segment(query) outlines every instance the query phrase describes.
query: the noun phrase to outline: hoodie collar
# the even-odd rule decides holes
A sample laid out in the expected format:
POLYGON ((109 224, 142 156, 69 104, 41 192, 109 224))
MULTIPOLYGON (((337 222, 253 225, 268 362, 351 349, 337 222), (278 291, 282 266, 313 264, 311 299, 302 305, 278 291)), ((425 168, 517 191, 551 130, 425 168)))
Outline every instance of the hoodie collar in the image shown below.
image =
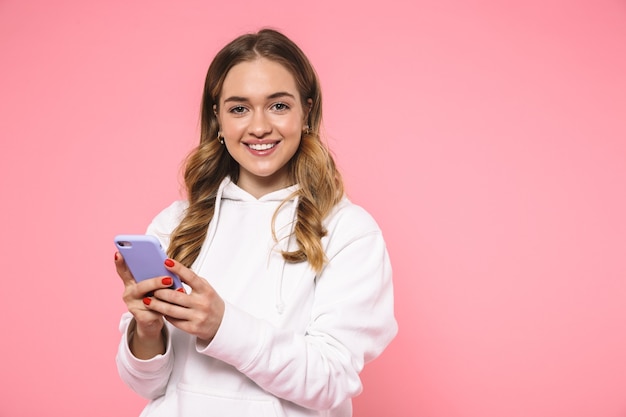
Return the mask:
MULTIPOLYGON (((222 205, 222 200, 243 201, 251 202, 268 201, 282 201, 291 196, 299 187, 295 185, 269 193, 257 199, 253 196, 239 187, 227 176, 219 186, 216 197, 215 210, 213 218, 209 226, 207 237, 199 255, 195 262, 195 267, 199 270, 212 243, 219 222, 222 205)), ((289 222, 278 240, 276 250, 282 251, 293 250, 297 244, 293 235, 295 225, 297 221, 297 209, 299 201, 298 196, 292 197, 293 204, 290 205, 289 222)), ((285 303, 283 297, 283 285, 286 261, 282 258, 279 263, 273 263, 276 278, 274 286, 275 294, 275 309, 280 316, 285 312, 285 303)))
POLYGON ((298 185, 294 185, 268 193, 257 199, 257 198, 241 188, 228 177, 223 182, 221 186, 221 199, 248 202, 269 202, 282 201, 288 198, 299 188, 298 185))

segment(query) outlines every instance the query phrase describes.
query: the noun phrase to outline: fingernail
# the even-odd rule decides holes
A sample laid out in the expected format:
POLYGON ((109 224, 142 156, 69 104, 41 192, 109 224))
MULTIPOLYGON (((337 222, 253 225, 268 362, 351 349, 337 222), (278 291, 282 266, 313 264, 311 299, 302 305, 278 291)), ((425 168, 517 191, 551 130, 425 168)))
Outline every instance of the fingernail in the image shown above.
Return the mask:
POLYGON ((182 288, 178 288, 176 291, 183 293, 185 293, 185 292, 184 288, 180 287, 182 288))
POLYGON ((114 260, 117 261, 118 259, 118 254, 116 251, 114 255, 114 260))
POLYGON ((165 265, 169 267, 173 267, 175 264, 173 260, 168 258, 164 262, 165 265))
POLYGON ((148 306, 149 306, 151 302, 151 298, 147 297, 146 296, 143 300, 143 303, 148 306))
POLYGON ((162 284, 168 286, 172 285, 172 278, 170 277, 166 277, 162 279, 162 284))

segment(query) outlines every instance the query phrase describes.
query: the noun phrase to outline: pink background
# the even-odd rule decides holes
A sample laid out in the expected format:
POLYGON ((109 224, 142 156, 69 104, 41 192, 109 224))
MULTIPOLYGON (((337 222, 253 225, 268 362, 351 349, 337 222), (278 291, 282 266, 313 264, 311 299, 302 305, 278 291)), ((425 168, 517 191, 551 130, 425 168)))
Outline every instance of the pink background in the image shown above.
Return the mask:
POLYGON ((3 388, 0 395, 0 416, 68 415, 137 416, 144 403, 117 378, 114 362, 123 287, 113 269, 113 234, 142 232, 153 215, 180 195, 179 170, 182 159, 197 139, 199 101, 205 71, 216 50, 238 34, 265 26, 280 28, 302 46, 318 70, 325 91, 326 131, 345 175, 350 196, 376 216, 385 234, 394 264, 399 334, 388 350, 363 373, 365 392, 355 400, 355 417, 404 416, 445 417, 626 417, 626 3, 616 0, 471 1, 392 1, 378 2, 319 0, 313 2, 107 1, 38 1, 0 0, 0 161, 3 298, 0 303, 3 388))

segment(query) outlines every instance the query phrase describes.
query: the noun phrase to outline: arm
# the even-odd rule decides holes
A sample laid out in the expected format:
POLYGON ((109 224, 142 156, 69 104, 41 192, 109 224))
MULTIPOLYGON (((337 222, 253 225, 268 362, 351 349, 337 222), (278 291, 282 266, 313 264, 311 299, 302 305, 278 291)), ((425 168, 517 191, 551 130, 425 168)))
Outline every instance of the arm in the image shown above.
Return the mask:
MULTIPOLYGON (((116 360, 118 371, 122 380, 132 389, 144 398, 153 399, 163 395, 173 366, 173 357, 171 349, 165 349, 164 354, 158 354, 148 359, 139 359, 131 352, 129 340, 134 338, 135 321, 130 313, 125 313, 122 317, 120 324, 120 330, 122 333, 122 338, 119 345, 116 360)), ((169 333, 164 326, 164 339, 166 348, 170 346, 169 339, 169 333)))
MULTIPOLYGON (((123 315, 120 324, 121 339, 116 357, 118 371, 123 381, 141 396, 150 399, 163 395, 173 367, 173 355, 169 331, 161 315, 150 312, 146 307, 143 300, 145 294, 155 289, 166 287, 158 279, 151 282, 147 281, 138 287, 120 255, 116 254, 116 268, 125 286, 123 298, 130 312, 123 315)), ((185 202, 176 202, 159 214, 148 227, 147 233, 157 236, 161 241, 163 247, 167 247, 167 242, 163 239, 176 225, 185 207, 185 202)))
POLYGON ((329 252, 329 262, 318 278, 310 322, 304 335, 276 328, 265 321, 256 318, 227 303, 221 326, 211 343, 205 346, 198 343, 197 348, 200 352, 222 360, 234 366, 264 389, 279 397, 311 409, 330 409, 359 394, 362 388, 359 374, 365 363, 378 356, 395 335, 397 327, 393 314, 393 292, 391 280, 391 269, 384 242, 379 230, 370 231, 336 244, 329 252))

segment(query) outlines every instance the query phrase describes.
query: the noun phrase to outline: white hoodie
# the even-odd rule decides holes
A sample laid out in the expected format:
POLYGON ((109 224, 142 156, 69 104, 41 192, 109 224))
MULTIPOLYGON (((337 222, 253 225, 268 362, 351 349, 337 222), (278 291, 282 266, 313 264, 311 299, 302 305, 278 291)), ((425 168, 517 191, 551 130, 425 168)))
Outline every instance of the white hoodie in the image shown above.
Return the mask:
MULTIPOLYGON (((134 358, 128 347, 128 330, 133 316, 124 313, 119 327, 123 335, 116 358, 121 378, 137 393, 151 400, 140 416, 187 417, 205 416, 226 417, 290 417, 311 416, 348 417, 352 415, 351 399, 362 391, 359 374, 365 364, 377 357, 395 336, 397 327, 393 312, 393 292, 389 259, 381 232, 370 215, 344 198, 324 222, 329 234, 321 240, 329 263, 317 275, 307 263, 285 263, 279 249, 294 248, 296 244, 291 236, 296 215, 297 198, 281 207, 276 219, 277 244, 271 236, 271 219, 280 202, 294 191, 296 186, 277 191, 256 199, 227 178, 222 182, 217 195, 216 210, 201 251, 191 268, 211 284, 225 301, 226 307, 222 323, 213 340, 204 346, 193 337, 167 324, 166 352, 147 361, 134 358)), ((148 232, 159 238, 164 248, 168 247, 170 234, 182 218, 188 203, 179 200, 160 213, 149 226, 148 232)))

